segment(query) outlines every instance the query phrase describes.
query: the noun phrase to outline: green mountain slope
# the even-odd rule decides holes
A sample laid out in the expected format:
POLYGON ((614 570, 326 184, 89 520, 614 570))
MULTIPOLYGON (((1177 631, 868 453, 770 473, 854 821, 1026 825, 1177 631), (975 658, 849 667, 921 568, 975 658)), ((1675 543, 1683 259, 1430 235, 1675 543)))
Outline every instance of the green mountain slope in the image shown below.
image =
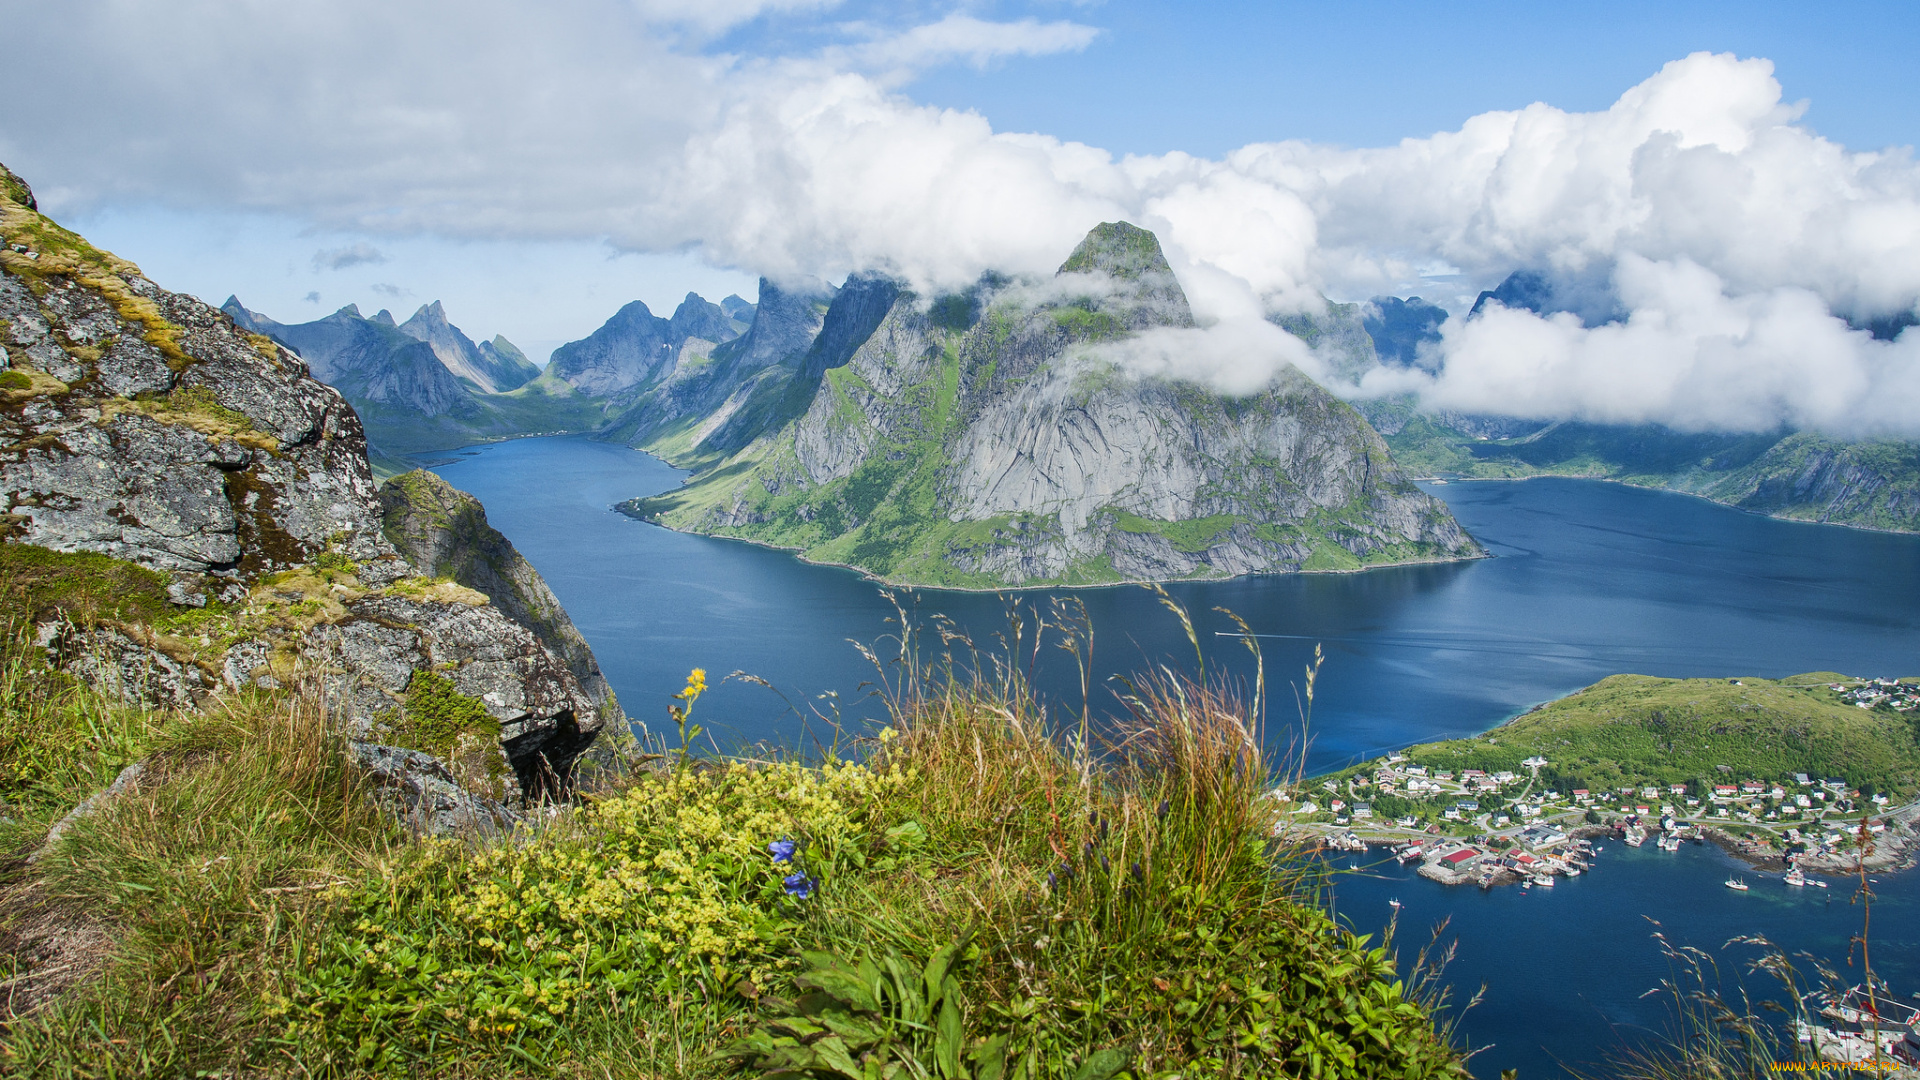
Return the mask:
POLYGON ((1416 414, 1403 401, 1361 405, 1383 433, 1397 460, 1417 475, 1486 478, 1556 475, 1601 478, 1695 494, 1744 509, 1788 519, 1900 531, 1920 531, 1920 443, 1887 439, 1844 442, 1811 432, 1745 434, 1685 433, 1654 425, 1602 425, 1572 422, 1550 424, 1515 438, 1488 437, 1484 420, 1416 414))
POLYGON ((713 414, 654 426, 638 443, 701 470, 684 489, 623 505, 627 512, 671 527, 798 549, 809 559, 853 566, 889 580, 963 587, 1093 583, 1358 567, 1400 561, 1472 557, 1480 552, 1440 504, 1409 484, 1361 416, 1296 372, 1259 394, 1231 399, 1191 384, 1132 375, 1103 348, 1143 332, 1185 331, 1193 326, 1187 300, 1151 233, 1119 222, 1095 229, 1049 282, 988 279, 965 295, 926 301, 893 282, 858 278, 832 297, 809 350, 756 370, 759 381, 713 414), (755 410, 756 424, 742 427, 736 419, 755 410))
POLYGON ((1920 714, 1854 707, 1828 688, 1828 683, 1854 680, 1831 673, 1813 673, 1783 680, 1671 679, 1637 675, 1615 675, 1476 737, 1416 745, 1403 752, 1412 764, 1453 771, 1468 769, 1528 773, 1521 763, 1537 755, 1550 763, 1541 773, 1545 786, 1608 788, 1629 784, 1725 783, 1750 779, 1792 785, 1795 773, 1846 779, 1854 787, 1905 796, 1920 793, 1920 714))

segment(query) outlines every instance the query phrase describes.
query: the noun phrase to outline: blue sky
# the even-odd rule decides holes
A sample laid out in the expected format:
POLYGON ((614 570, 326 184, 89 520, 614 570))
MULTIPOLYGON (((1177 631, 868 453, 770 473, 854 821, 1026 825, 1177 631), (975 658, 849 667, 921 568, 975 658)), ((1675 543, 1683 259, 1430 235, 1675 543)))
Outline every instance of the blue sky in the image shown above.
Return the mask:
MULTIPOLYGON (((880 268, 930 290, 961 286, 986 268, 1045 273, 1092 223, 1126 217, 1159 233, 1206 323, 1258 328, 1271 311, 1415 291, 1456 310, 1517 267, 1573 273, 1615 290, 1632 326, 1570 329, 1544 321, 1452 328, 1433 384, 1349 387, 1343 393, 1415 392, 1435 404, 1714 427, 1852 421, 1877 401, 1920 395, 1920 361, 1849 336, 1849 324, 1920 306, 1920 81, 1912 77, 1920 5, 1700 3, 1210 4, 817 0, 178 0, 162 8, 136 0, 0 0, 27 106, 0 115, 0 157, 35 184, 47 208, 171 286, 217 302, 231 292, 283 322, 316 317, 348 302, 404 315, 435 298, 476 338, 504 332, 538 360, 637 297, 664 314, 688 291, 752 294, 755 275, 828 278, 880 268), (1755 385, 1750 401, 1702 386, 1755 385)), ((1312 358, 1262 330, 1195 349, 1207 371, 1263 372, 1284 356, 1314 371, 1312 358)))
MULTIPOLYGON (((1018 9, 1058 12, 1102 28, 1101 36, 1082 53, 1007 62, 982 70, 956 65, 926 74, 910 90, 915 97, 933 104, 980 110, 1006 130, 1040 131, 1126 153, 1182 151, 1213 157, 1250 142, 1296 138, 1349 146, 1378 146, 1457 127, 1468 116, 1543 101, 1571 111, 1599 110, 1668 61, 1702 50, 1772 58, 1790 100, 1810 99, 1807 124, 1856 150, 1920 143, 1920 83, 1915 66, 1920 39, 1920 4, 1885 2, 1820 4, 1751 2, 1471 3, 1398 2, 1164 4, 1116 0, 1095 5, 1018 9)), ((783 19, 769 19, 757 30, 777 33, 783 19)))

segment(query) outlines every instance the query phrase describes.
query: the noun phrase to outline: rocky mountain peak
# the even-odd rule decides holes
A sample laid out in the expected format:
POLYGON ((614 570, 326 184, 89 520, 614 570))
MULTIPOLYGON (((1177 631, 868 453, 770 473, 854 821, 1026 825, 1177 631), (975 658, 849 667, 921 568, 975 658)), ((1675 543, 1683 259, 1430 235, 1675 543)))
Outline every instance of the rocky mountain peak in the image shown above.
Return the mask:
POLYGON ((696 338, 716 344, 738 337, 740 333, 733 320, 722 307, 705 300, 696 293, 689 292, 674 312, 669 321, 669 334, 674 341, 681 342, 696 338))
POLYGON ((759 283, 759 299, 750 329, 739 340, 738 358, 746 368, 758 368, 798 359, 806 353, 823 324, 826 311, 837 290, 825 282, 811 281, 785 286, 763 277, 759 283))
POLYGON ((1110 315, 1130 331, 1159 326, 1191 327, 1194 323, 1190 305, 1154 234, 1124 221, 1100 224, 1091 230, 1055 274, 1058 279, 1082 274, 1095 279, 1105 278, 1103 285, 1079 305, 1110 315))
POLYGON ((1102 272, 1119 279, 1136 280, 1152 275, 1172 275, 1172 271, 1154 233, 1124 221, 1103 223, 1092 229, 1060 267, 1057 274, 1102 272))
POLYGON ((383 308, 370 317, 369 321, 385 326, 398 328, 396 322, 393 316, 389 310, 383 308))
POLYGON ((441 303, 437 300, 419 308, 411 318, 397 327, 400 333, 427 343, 445 367, 456 376, 467 380, 484 393, 502 393, 516 388, 537 377, 540 371, 524 358, 484 353, 465 333, 449 322, 441 303))

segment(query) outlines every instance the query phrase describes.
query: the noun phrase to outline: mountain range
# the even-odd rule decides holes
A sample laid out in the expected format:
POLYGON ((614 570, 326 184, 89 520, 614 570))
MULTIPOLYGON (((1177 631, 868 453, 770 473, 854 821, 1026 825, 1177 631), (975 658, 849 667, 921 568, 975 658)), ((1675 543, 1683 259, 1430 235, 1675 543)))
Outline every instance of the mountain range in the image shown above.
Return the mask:
MULTIPOLYGON (((1087 357, 1129 333, 1191 326, 1192 314, 1152 235, 1117 222, 1095 231, 1049 283, 989 274, 964 294, 924 298, 883 274, 856 274, 841 284, 761 280, 757 304, 733 295, 716 304, 690 292, 668 318, 632 301, 586 338, 559 347, 543 372, 503 337, 475 343, 433 302, 398 324, 386 310, 367 318, 351 305, 312 323, 280 324, 230 298, 222 308, 242 327, 268 336, 304 357, 315 377, 340 389, 363 418, 377 471, 399 473, 423 453, 522 434, 580 432, 632 444, 696 473, 685 488, 623 507, 660 524, 786 547, 892 579, 975 587, 1336 568, 1473 553, 1470 539, 1430 526, 1402 475, 1491 478, 1557 475, 1603 478, 1696 494, 1773 516, 1896 530, 1920 530, 1920 444, 1896 440, 1846 441, 1811 432, 1732 434, 1420 411, 1412 399, 1357 400, 1347 409, 1295 372, 1261 395, 1231 401, 1189 386, 1132 379, 1087 357), (1312 416, 1305 428, 1337 451, 1262 444, 1255 433, 1283 417, 1312 416)), ((1335 376, 1354 381, 1376 366, 1439 368, 1438 332, 1450 313, 1423 298, 1382 296, 1269 318, 1313 347, 1335 376)), ((1549 314, 1568 310, 1593 326, 1618 316, 1606 282, 1522 269, 1476 299, 1469 319, 1492 303, 1549 314)), ((1872 325, 1885 338, 1905 327, 1872 325)))
POLYGON ((477 343, 449 321, 440 302, 427 303, 401 324, 385 309, 368 318, 352 303, 325 317, 305 323, 284 324, 251 310, 231 295, 221 307, 241 328, 267 336, 303 357, 314 377, 340 390, 363 418, 373 461, 381 473, 405 472, 413 455, 517 435, 593 431, 606 426, 676 358, 702 356, 720 342, 739 337, 752 321, 755 307, 735 295, 716 305, 690 293, 671 319, 657 318, 639 301, 627 305, 593 335, 558 349, 544 372, 503 336, 477 343))

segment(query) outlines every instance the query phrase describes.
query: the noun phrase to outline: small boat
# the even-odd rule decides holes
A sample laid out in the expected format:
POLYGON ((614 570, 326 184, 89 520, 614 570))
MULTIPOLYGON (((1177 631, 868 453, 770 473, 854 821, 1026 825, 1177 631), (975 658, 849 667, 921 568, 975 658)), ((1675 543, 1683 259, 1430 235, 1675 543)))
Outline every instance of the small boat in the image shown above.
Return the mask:
POLYGON ((1786 885, 1794 887, 1803 887, 1807 885, 1808 881, 1805 875, 1799 868, 1795 867, 1787 872, 1783 879, 1786 885))
POLYGON ((1404 904, 1396 898, 1389 899, 1389 905, 1396 910, 1403 908, 1404 904))
POLYGON ((1540 874, 1533 879, 1535 883, 1543 887, 1553 887, 1555 883, 1554 877, 1549 874, 1540 874))
POLYGON ((1730 876, 1725 883, 1726 887, 1739 891, 1746 891, 1750 888, 1744 881, 1730 876))
POLYGON ((1570 877, 1575 877, 1580 876, 1583 871, 1578 866, 1569 864, 1565 872, 1566 876, 1570 877))

